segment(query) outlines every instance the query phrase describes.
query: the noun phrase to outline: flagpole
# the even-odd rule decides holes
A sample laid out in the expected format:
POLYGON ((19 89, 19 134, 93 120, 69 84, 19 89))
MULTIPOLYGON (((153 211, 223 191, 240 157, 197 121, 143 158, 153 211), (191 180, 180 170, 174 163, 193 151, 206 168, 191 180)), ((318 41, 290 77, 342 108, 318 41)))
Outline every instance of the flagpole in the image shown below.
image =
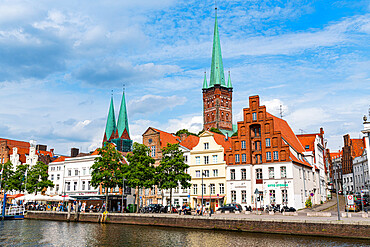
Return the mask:
POLYGON ((26 170, 25 175, 26 178, 25 183, 25 195, 26 193, 27 179, 28 173, 27 172, 27 168, 26 170))

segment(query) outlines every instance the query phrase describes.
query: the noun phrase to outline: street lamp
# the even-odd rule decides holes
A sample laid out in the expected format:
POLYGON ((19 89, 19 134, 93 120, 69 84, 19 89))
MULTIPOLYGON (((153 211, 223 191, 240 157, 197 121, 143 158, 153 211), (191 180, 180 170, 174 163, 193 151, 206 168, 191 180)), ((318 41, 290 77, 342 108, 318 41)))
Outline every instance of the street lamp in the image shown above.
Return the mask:
POLYGON ((340 221, 340 217, 339 202, 338 188, 337 179, 338 181, 339 171, 339 166, 340 165, 336 164, 336 177, 335 181, 337 201, 337 207, 338 217, 338 221, 340 221))
POLYGON ((210 193, 210 197, 209 208, 209 215, 210 217, 212 213, 211 210, 211 193, 212 195, 211 190, 211 183, 209 186, 210 193))
POLYGON ((201 170, 202 174, 202 180, 200 181, 202 181, 201 185, 202 197, 201 201, 202 207, 201 206, 202 211, 201 214, 203 217, 203 196, 204 192, 203 187, 203 178, 204 174, 203 169, 201 170))
POLYGON ((121 204, 122 209, 122 213, 124 213, 124 207, 123 206, 124 202, 124 198, 125 190, 124 183, 125 179, 123 177, 122 188, 122 206, 121 204))

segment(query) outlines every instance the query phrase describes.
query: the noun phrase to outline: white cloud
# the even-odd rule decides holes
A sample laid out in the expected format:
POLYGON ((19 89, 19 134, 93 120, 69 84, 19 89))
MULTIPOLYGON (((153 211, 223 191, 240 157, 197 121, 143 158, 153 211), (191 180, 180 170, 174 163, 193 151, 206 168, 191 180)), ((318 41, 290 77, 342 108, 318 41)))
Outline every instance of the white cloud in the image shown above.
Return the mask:
POLYGON ((129 103, 128 107, 130 110, 130 115, 139 114, 144 114, 148 115, 153 114, 157 114, 161 112, 166 109, 172 109, 177 106, 179 105, 183 105, 186 101, 186 97, 174 96, 168 96, 168 97, 156 95, 145 95, 141 97, 142 98, 131 100, 129 103))

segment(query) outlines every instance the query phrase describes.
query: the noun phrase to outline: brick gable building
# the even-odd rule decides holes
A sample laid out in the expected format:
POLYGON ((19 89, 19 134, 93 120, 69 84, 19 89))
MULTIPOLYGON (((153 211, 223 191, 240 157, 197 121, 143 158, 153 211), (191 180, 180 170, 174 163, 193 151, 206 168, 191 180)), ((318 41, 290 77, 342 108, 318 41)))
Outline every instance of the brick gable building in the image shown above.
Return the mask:
POLYGON ((305 149, 286 121, 270 114, 266 111, 266 107, 260 105, 259 96, 251 96, 249 99, 249 108, 243 108, 243 121, 238 122, 238 135, 230 138, 231 142, 231 149, 225 150, 227 159, 227 202, 235 202, 256 207, 261 205, 276 204, 292 206, 296 208, 303 208, 306 200, 310 194, 314 194, 314 202, 320 203, 319 184, 319 175, 316 168, 307 161, 304 155, 305 149), (259 192, 256 197, 255 191, 259 192))

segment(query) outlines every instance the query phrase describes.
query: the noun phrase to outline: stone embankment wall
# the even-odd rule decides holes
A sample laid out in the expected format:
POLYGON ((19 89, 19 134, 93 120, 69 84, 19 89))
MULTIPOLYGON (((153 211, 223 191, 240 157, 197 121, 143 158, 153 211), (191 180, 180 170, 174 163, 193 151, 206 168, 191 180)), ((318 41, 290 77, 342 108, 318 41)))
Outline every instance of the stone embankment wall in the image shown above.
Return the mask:
POLYGON ((241 219, 229 218, 192 216, 137 214, 121 214, 81 213, 48 212, 41 212, 29 211, 26 216, 25 219, 46 220, 73 221, 80 222, 105 223, 115 223, 139 225, 145 225, 189 228, 208 229, 227 230, 251 232, 284 234, 317 236, 338 237, 353 238, 370 239, 370 225, 368 223, 355 222, 351 223, 345 222, 331 221, 288 219, 290 220, 257 219, 241 219))

